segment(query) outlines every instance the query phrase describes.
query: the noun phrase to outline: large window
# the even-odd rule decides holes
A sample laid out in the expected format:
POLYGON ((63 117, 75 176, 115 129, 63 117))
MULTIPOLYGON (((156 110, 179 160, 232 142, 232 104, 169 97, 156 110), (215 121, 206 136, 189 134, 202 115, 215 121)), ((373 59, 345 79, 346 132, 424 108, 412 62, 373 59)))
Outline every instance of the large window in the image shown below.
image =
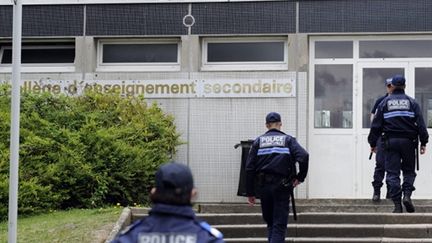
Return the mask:
POLYGON ((371 41, 359 41, 359 54, 360 58, 432 58, 432 40, 387 40, 371 41))
MULTIPOLYGON (((49 72, 53 71, 56 72, 61 71, 65 72, 70 71, 74 71, 75 53, 75 43, 67 41, 53 42, 28 42, 24 41, 22 44, 21 57, 21 61, 24 72, 49 72)), ((11 72, 12 56, 12 43, 0 43, 0 71, 11 72)))
POLYGON ((415 98, 419 103, 421 107, 423 113, 424 119, 428 128, 432 128, 432 67, 428 67, 424 68, 415 68, 415 98))
POLYGON ((314 105, 315 109, 314 120, 314 124, 315 128, 353 128, 353 101, 352 97, 353 85, 353 66, 351 65, 339 64, 341 65, 315 65, 315 98, 314 105))
POLYGON ((203 40, 202 70, 285 70, 288 68, 287 55, 287 43, 286 38, 273 37, 275 38, 207 38, 203 40))
POLYGON ((98 58, 98 70, 101 71, 180 71, 180 43, 179 39, 171 39, 169 40, 105 40, 99 41, 98 58))
POLYGON ((370 112, 377 98, 384 95, 386 91, 384 81, 396 74, 405 75, 408 79, 415 78, 415 88, 411 87, 406 88, 409 94, 415 90, 415 96, 421 105, 428 127, 432 128, 432 71, 432 67, 418 67, 417 63, 429 63, 432 58, 432 38, 428 36, 414 36, 407 38, 403 36, 398 38, 390 36, 362 37, 314 37, 311 43, 311 68, 314 85, 314 128, 344 128, 357 127, 353 122, 354 116, 357 122, 361 118, 361 128, 370 128, 370 112))

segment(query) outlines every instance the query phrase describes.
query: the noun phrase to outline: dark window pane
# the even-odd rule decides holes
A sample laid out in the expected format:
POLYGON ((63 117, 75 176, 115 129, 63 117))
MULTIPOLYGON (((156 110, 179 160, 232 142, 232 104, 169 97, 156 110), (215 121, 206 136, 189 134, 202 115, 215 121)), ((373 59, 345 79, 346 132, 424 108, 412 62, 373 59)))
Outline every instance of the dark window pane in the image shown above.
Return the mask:
POLYGON ((432 128, 432 68, 415 68, 415 99, 417 100, 421 107, 426 124, 428 128, 432 128))
POLYGON ((360 49, 360 57, 363 58, 416 58, 432 57, 432 40, 401 40, 397 41, 359 41, 360 49))
POLYGON ((2 57, 1 64, 11 64, 12 62, 12 50, 8 49, 4 49, 3 52, 2 57))
POLYGON ((178 63, 178 44, 171 44, 103 44, 103 63, 178 63))
POLYGON ((207 49, 208 55, 208 62, 284 62, 284 42, 246 42, 242 43, 208 43, 207 49))
POLYGON ((315 42, 315 58, 352 58, 353 56, 353 42, 351 41, 317 41, 319 42, 315 42))
POLYGON ((394 76, 398 74, 405 76, 404 68, 363 68, 363 103, 362 120, 363 128, 370 128, 371 120, 370 122, 372 108, 378 98, 385 95, 387 91, 385 83, 385 80, 394 76))
MULTIPOLYGON (((45 64, 68 63, 74 63, 75 55, 75 48, 69 48, 48 49, 38 48, 34 49, 28 48, 23 48, 21 51, 21 63, 26 64, 45 64)), ((4 49, 1 64, 12 64, 12 49, 4 49)))
POLYGON ((315 108, 314 119, 314 126, 317 128, 352 128, 353 126, 352 122, 353 110, 352 106, 353 102, 353 65, 315 65, 315 99, 314 104, 315 108))

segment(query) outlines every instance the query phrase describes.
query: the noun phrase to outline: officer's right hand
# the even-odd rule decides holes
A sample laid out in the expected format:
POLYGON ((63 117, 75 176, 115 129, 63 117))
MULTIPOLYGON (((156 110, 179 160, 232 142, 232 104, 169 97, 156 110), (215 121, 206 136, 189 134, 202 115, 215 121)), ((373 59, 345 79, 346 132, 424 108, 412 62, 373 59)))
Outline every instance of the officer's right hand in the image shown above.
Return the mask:
POLYGON ((295 179, 292 181, 292 185, 294 189, 296 186, 300 184, 300 181, 297 179, 295 179))
POLYGON ((420 154, 425 154, 426 150, 426 146, 421 146, 420 149, 420 154))
POLYGON ((254 206, 256 199, 254 196, 249 196, 248 199, 248 203, 250 206, 254 206))
POLYGON ((376 153, 377 152, 377 148, 375 147, 371 147, 371 152, 376 153))

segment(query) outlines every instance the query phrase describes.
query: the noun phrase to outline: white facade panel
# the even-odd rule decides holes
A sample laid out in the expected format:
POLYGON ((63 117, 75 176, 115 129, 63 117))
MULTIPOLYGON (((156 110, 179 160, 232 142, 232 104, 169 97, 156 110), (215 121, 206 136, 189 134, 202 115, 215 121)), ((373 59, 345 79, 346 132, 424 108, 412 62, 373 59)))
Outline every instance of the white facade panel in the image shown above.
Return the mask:
POLYGON ((174 116, 176 128, 177 131, 180 135, 180 139, 183 144, 176 148, 176 153, 173 159, 174 160, 181 163, 188 164, 188 147, 187 143, 189 134, 188 130, 189 128, 189 115, 190 99, 147 99, 148 103, 157 103, 159 107, 161 107, 166 113, 174 116))
POLYGON ((234 149, 234 145, 242 140, 253 139, 266 131, 264 118, 267 113, 274 110, 280 112, 283 117, 283 123, 286 129, 291 127, 293 119, 288 115, 295 112, 295 100, 291 98, 270 98, 268 99, 195 99, 191 102, 191 125, 189 147, 190 145, 190 165, 196 176, 196 183, 200 193, 200 201, 211 202, 221 202, 244 201, 236 196, 241 160, 241 149, 234 149))
MULTIPOLYGON (((234 145, 243 140, 254 139, 266 131, 265 124, 265 115, 271 111, 281 112, 284 132, 297 137, 297 98, 293 97, 287 98, 202 98, 180 99, 150 99, 156 101, 165 110, 176 117, 176 123, 184 141, 186 141, 185 145, 179 146, 176 158, 180 161, 185 159, 195 175, 195 182, 199 192, 198 202, 245 202, 245 198, 237 196, 241 162, 241 148, 234 149, 234 145)), ((254 80, 258 78, 296 78, 296 72, 253 73, 253 74, 240 72, 232 73, 191 73, 191 79, 198 79, 217 78, 234 80, 239 79, 245 80, 249 79, 254 80)), ((296 82, 303 82, 302 87, 306 88, 306 73, 300 73, 296 82)), ((299 190, 305 190, 306 186, 302 185, 299 190)), ((306 116, 304 109, 302 116, 306 116)), ((306 146, 304 142, 299 139, 302 144, 306 146)))

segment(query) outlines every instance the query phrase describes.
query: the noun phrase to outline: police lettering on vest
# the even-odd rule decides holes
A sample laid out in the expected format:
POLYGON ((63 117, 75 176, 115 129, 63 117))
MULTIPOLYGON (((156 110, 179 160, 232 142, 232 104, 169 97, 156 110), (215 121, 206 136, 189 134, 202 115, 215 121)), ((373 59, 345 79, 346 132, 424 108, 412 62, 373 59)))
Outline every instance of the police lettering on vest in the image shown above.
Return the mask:
POLYGON ((408 99, 391 99, 387 101, 387 106, 389 111, 394 110, 409 110, 410 108, 410 103, 408 99))
POLYGON ((141 243, 195 243, 197 242, 197 238, 196 234, 184 233, 140 233, 138 236, 138 242, 141 243))
POLYGON ((260 148, 268 147, 281 146, 285 146, 285 141, 286 136, 262 136, 264 137, 260 137, 260 148))

